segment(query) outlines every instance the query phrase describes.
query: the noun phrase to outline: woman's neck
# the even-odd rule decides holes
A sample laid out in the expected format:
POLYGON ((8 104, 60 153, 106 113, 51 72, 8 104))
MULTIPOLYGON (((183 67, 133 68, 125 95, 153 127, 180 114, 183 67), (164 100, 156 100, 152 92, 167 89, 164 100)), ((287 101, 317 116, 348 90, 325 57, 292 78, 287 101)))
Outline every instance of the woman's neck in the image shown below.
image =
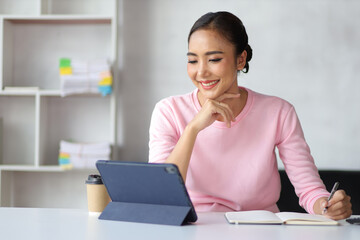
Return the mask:
MULTIPOLYGON (((235 117, 237 117, 241 112, 245 106, 247 101, 248 93, 245 88, 238 88, 238 93, 240 93, 240 97, 238 98, 233 98, 225 99, 223 102, 229 105, 230 109, 232 110, 235 117)), ((222 119, 219 120, 222 121, 222 119)))

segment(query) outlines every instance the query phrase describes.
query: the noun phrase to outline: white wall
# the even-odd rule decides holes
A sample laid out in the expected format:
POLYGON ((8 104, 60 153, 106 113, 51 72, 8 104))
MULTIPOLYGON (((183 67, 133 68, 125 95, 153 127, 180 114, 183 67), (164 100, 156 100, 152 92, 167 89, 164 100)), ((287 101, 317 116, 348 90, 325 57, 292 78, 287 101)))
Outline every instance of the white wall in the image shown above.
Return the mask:
POLYGON ((186 93, 195 89, 186 74, 187 35, 193 23, 206 12, 224 10, 233 12, 245 23, 249 37, 249 42, 253 49, 253 59, 250 63, 250 72, 239 77, 239 84, 260 92, 281 97, 292 103, 296 108, 309 144, 318 167, 322 169, 360 169, 360 83, 359 79, 360 59, 360 2, 355 0, 220 0, 203 0, 199 1, 189 0, 174 1, 156 0, 122 0, 123 11, 122 26, 120 32, 122 45, 120 49, 122 55, 119 90, 119 138, 120 146, 118 155, 120 159, 130 161, 148 161, 148 130, 151 113, 155 103, 163 97, 186 93))

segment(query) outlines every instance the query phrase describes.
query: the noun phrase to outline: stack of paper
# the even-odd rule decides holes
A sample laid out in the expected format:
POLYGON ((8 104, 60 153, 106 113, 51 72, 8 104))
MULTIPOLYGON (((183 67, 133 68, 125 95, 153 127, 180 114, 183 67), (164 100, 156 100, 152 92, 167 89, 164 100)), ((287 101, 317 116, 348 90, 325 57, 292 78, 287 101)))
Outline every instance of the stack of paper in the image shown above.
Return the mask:
POLYGON ((110 71, 110 67, 109 63, 105 60, 82 61, 74 59, 66 58, 61 58, 60 61, 59 68, 61 84, 61 92, 62 96, 65 96, 73 94, 90 93, 100 93, 104 96, 111 94, 112 90, 112 76, 110 71))
POLYGON ((96 143, 76 143, 65 141, 61 141, 60 143, 59 160, 59 164, 62 168, 66 169, 79 168, 96 168, 95 164, 97 160, 110 160, 111 151, 111 147, 108 142, 96 143))

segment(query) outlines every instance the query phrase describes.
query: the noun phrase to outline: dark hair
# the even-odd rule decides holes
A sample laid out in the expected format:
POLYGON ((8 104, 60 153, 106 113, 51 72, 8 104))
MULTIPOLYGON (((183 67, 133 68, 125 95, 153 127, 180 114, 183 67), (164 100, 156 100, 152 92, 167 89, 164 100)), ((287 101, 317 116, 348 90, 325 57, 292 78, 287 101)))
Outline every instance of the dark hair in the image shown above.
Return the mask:
POLYGON ((228 12, 219 11, 221 12, 210 12, 202 16, 196 21, 192 27, 188 36, 188 44, 192 34, 196 31, 202 29, 214 30, 221 34, 224 37, 235 46, 236 56, 240 55, 245 49, 247 53, 246 63, 242 71, 246 74, 249 70, 249 62, 252 57, 252 49, 248 43, 248 36, 245 28, 241 20, 238 17, 228 12))

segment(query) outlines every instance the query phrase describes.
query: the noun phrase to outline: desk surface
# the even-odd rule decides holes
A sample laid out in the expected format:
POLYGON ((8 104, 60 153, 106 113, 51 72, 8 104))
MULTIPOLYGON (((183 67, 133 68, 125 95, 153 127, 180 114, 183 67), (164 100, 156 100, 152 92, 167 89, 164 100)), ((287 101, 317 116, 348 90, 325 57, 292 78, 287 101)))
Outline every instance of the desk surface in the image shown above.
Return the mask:
POLYGON ((342 239, 359 239, 360 233, 360 225, 351 225, 341 220, 341 226, 297 226, 275 225, 232 225, 227 223, 223 213, 198 213, 199 220, 194 224, 182 226, 171 226, 112 221, 98 220, 98 214, 89 214, 86 210, 68 209, 19 208, 0 208, 0 239, 35 239, 39 240, 46 239, 99 239, 103 240, 110 239, 134 239, 149 240, 154 239, 158 240, 165 239, 180 240, 202 239, 200 240, 224 239, 228 240, 237 239, 298 239, 302 240, 307 239, 325 240, 342 239))

